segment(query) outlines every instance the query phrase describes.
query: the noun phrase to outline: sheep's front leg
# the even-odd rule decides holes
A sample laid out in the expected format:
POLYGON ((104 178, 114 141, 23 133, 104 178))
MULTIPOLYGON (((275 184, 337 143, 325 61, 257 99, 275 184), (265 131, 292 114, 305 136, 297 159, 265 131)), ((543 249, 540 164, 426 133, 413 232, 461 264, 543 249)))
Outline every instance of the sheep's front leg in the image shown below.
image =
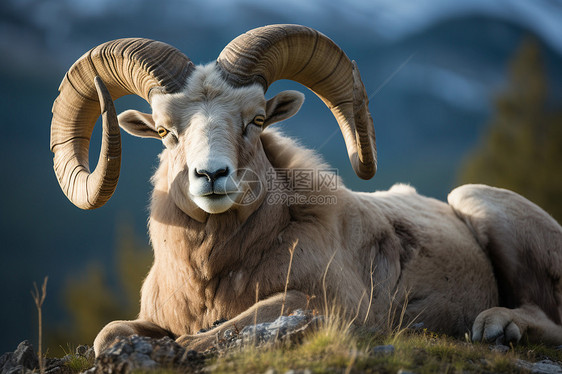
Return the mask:
POLYGON ((516 343, 520 341, 522 337, 526 336, 530 342, 557 345, 562 345, 562 327, 550 320, 542 310, 537 306, 528 304, 516 309, 511 309, 500 307, 491 308, 480 313, 477 317, 473 325, 473 333, 472 337, 473 341, 485 341, 500 344, 516 343))
POLYGON ((283 314, 286 315, 298 309, 314 308, 314 305, 309 304, 309 298, 301 292, 295 291, 288 291, 284 300, 284 294, 277 294, 257 303, 239 315, 215 328, 203 333, 195 335, 181 335, 176 341, 187 348, 201 351, 211 347, 215 341, 217 336, 221 337, 226 330, 234 328, 240 330, 246 326, 256 323, 272 322, 280 316, 283 304, 283 314))
POLYGON ((161 338, 167 336, 172 338, 174 337, 170 332, 147 320, 138 319, 131 321, 114 321, 108 324, 99 332, 94 341, 94 350, 96 357, 107 348, 119 337, 125 337, 133 335, 137 335, 146 336, 154 338, 161 338))

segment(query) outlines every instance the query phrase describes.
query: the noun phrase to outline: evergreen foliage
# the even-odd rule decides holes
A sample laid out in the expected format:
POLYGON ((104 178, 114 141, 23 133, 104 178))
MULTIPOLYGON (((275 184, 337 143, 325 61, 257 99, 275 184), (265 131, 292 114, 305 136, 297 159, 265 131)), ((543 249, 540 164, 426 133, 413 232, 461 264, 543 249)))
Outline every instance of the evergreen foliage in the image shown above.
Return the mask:
POLYGON ((482 183, 515 191, 537 204, 552 215, 558 222, 562 222, 562 103, 549 103, 548 82, 539 44, 533 39, 526 39, 514 56, 510 64, 508 85, 495 99, 495 111, 481 143, 472 153, 462 169, 460 179, 461 183, 482 183))

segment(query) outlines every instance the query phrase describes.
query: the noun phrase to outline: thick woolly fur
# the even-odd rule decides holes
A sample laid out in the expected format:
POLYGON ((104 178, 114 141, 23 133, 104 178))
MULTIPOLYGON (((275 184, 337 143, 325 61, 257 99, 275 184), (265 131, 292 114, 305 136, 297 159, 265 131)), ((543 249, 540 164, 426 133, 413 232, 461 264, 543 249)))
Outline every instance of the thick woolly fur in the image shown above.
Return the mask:
MULTIPOLYGON (((287 170, 329 170, 328 166, 314 153, 272 128, 262 129, 250 123, 256 114, 283 117, 282 99, 267 104, 259 87, 235 89, 225 84, 210 64, 195 71, 182 94, 153 98, 154 120, 146 126, 155 131, 161 124, 176 135, 165 142, 166 148, 160 156, 160 164, 153 178, 154 189, 150 211, 149 230, 154 253, 154 263, 142 287, 141 309, 138 321, 114 321, 100 332, 95 343, 96 353, 108 346, 115 336, 137 333, 155 336, 170 335, 189 347, 202 348, 227 328, 274 319, 280 312, 309 307, 323 311, 326 305, 338 305, 358 322, 377 327, 392 325, 389 310, 405 310, 405 321, 421 322, 429 329, 459 336, 471 331, 474 339, 516 341, 526 336, 535 341, 562 344, 561 310, 562 229, 548 214, 520 196, 508 191, 479 185, 464 186, 452 192, 447 203, 421 196, 411 186, 397 185, 385 192, 359 193, 348 190, 336 176, 337 186, 323 186, 317 173, 313 173, 315 189, 299 192, 307 203, 276 203, 267 198, 274 192, 264 188, 252 204, 235 204, 225 211, 215 214, 198 205, 190 194, 190 172, 196 159, 200 166, 219 156, 235 170, 248 169, 258 175, 263 187, 267 185, 266 177, 278 183, 287 182, 287 170), (230 321, 204 334, 195 335, 200 329, 212 327, 213 322, 224 317, 230 321), (314 196, 331 196, 330 204, 310 204, 314 196), (283 294, 293 246, 293 253, 287 295, 283 294)), ((298 95, 292 93, 293 109, 299 109, 298 95)), ((119 118, 126 129, 128 116, 119 118)), ((233 179, 241 177, 231 170, 233 179)))

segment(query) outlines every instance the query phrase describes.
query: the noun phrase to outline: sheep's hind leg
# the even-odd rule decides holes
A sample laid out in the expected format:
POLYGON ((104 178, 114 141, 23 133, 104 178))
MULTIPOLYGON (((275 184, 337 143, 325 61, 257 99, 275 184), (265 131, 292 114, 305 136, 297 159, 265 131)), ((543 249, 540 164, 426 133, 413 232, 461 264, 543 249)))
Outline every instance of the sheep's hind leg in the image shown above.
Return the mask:
POLYGON ((468 226, 492 263, 499 294, 499 307, 491 308, 480 313, 473 324, 473 340, 496 341, 500 343, 517 342, 525 336, 532 342, 562 345, 562 227, 543 210, 528 200, 511 191, 480 185, 467 185, 455 189, 448 197, 449 203, 457 214, 468 226))
POLYGON ((125 337, 133 335, 137 335, 146 336, 154 338, 161 338, 167 336, 173 338, 174 336, 168 331, 149 321, 139 319, 131 321, 114 321, 108 324, 99 332, 94 341, 94 349, 96 357, 107 348, 119 337, 125 337))

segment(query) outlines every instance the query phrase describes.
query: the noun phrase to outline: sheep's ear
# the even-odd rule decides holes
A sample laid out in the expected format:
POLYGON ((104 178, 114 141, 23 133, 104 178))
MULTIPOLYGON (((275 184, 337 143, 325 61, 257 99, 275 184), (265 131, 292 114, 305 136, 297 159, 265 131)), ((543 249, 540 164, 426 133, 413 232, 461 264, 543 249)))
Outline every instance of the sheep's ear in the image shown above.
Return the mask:
POLYGON ((274 97, 268 100, 266 104, 266 118, 264 123, 264 127, 291 117, 299 111, 304 101, 304 94, 297 91, 283 91, 274 97))
POLYGON ((144 113, 134 110, 127 110, 119 115, 118 119, 120 127, 130 134, 138 137, 149 138, 154 138, 161 139, 156 130, 155 129, 155 124, 151 114, 144 113))

